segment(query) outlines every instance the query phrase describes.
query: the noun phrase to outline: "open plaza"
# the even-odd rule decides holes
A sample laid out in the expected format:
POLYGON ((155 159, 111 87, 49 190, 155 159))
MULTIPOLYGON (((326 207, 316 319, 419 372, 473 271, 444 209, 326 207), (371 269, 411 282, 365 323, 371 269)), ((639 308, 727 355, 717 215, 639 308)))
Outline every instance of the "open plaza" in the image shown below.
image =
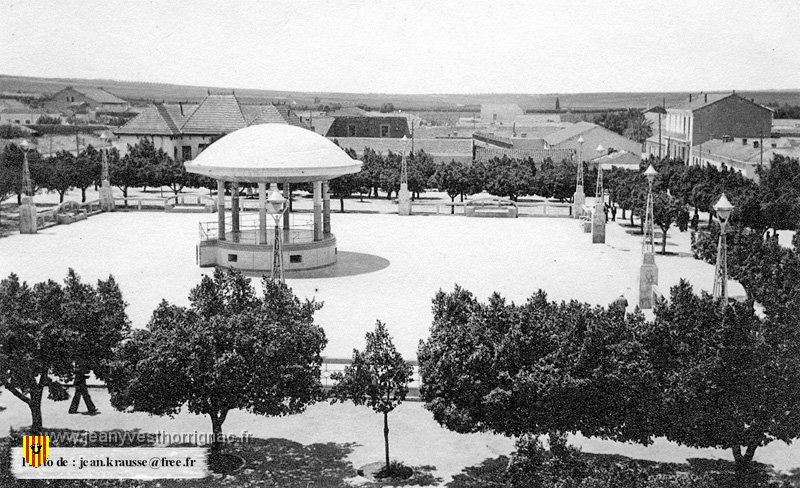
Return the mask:
MULTIPOLYGON (((348 358, 354 348, 363 347, 363 338, 378 318, 387 323, 399 351, 408 359, 415 359, 418 341, 427 338, 432 317, 431 300, 438 290, 451 291, 456 283, 484 300, 495 291, 519 304, 541 288, 554 300, 580 300, 604 306, 623 294, 633 306, 638 300, 637 282, 642 236, 620 219, 607 225, 606 244, 594 244, 575 219, 561 218, 474 219, 458 215, 396 215, 387 200, 346 200, 347 213, 331 212, 331 226, 337 231, 338 259, 336 265, 313 272, 303 271, 287 274, 286 281, 298 296, 325 302, 314 318, 323 327, 329 342, 324 351, 325 358, 348 358)), ((197 267, 196 258, 199 223, 214 219, 214 214, 117 210, 73 224, 50 227, 33 236, 16 234, 0 240, 0 274, 16 273, 30 283, 51 279, 60 281, 71 266, 88 282, 113 274, 122 290, 134 328, 145 327, 153 310, 162 299, 181 305, 188 305, 188 291, 213 269, 197 267)), ((356 443, 348 458, 355 467, 370 462, 381 449, 380 417, 364 407, 322 404, 312 405, 304 414, 274 418, 255 416, 239 411, 231 412, 224 431, 235 435, 245 431, 258 438, 283 438, 304 443, 356 443)), ((491 434, 458 434, 440 427, 420 402, 406 402, 392 414, 392 455, 412 465, 436 465, 435 475, 446 480, 465 468, 514 450, 513 439, 491 434)), ((180 433, 207 430, 207 418, 185 413, 172 418, 115 412, 104 389, 92 389, 93 397, 102 413, 96 416, 66 416, 66 404, 44 400, 43 412, 46 423, 93 431, 121 428, 180 433)), ((686 278, 697 288, 711 292, 715 267, 691 257, 690 236, 673 228, 668 235, 668 255, 658 255, 659 283, 664 290, 686 278)), ((728 450, 686 448, 659 438, 649 447, 586 438, 573 435, 572 442, 588 452, 621 454, 641 459, 678 462, 695 457, 729 459, 728 450)), ((756 460, 786 471, 800 467, 799 447, 775 442, 757 451, 756 460)), ((30 423, 28 408, 10 395, 2 395, 0 419, 6 427, 19 428, 30 423)), ((302 215, 312 210, 314 200, 301 194, 294 197, 294 209, 302 215)), ((730 296, 742 296, 744 291, 738 283, 730 281, 730 296)), ((438 201, 446 196, 433 192, 425 194, 426 202, 438 201)), ((261 277, 251 274, 255 286, 261 277)))

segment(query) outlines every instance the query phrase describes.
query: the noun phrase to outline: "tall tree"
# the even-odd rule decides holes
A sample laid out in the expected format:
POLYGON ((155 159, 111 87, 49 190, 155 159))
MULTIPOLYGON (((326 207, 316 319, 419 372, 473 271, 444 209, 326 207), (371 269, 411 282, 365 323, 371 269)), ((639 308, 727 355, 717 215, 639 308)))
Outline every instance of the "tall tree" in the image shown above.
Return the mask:
POLYGON ((377 321, 375 331, 366 333, 366 348, 362 351, 354 350, 351 364, 341 373, 333 373, 332 378, 336 383, 330 393, 333 402, 340 401, 351 401, 356 405, 366 405, 384 417, 385 464, 387 470, 390 466, 388 414, 401 404, 408 392, 408 385, 412 378, 413 368, 406 363, 402 356, 396 349, 385 325, 381 321, 377 321))
POLYGON ((45 179, 40 183, 49 190, 56 191, 59 195, 59 202, 63 202, 65 197, 66 192, 70 190, 74 181, 77 167, 76 161, 76 157, 69 152, 61 150, 57 152, 54 156, 46 158, 43 164, 46 169, 45 174, 45 179))
POLYGON ((90 144, 82 151, 74 161, 75 167, 71 175, 72 180, 71 185, 81 190, 81 201, 86 202, 86 190, 92 185, 100 182, 102 161, 102 154, 90 144))
POLYGON ((263 298, 257 296, 248 279, 237 271, 217 268, 213 277, 204 276, 200 284, 190 292, 190 308, 171 305, 165 301, 155 310, 146 330, 137 330, 131 341, 125 343, 110 366, 108 382, 112 406, 120 410, 141 411, 156 415, 174 415, 185 406, 190 413, 209 416, 212 426, 214 451, 220 450, 223 424, 230 410, 243 409, 255 414, 275 416, 299 413, 322 396, 320 378, 321 352, 326 342, 323 330, 314 324, 313 315, 322 305, 313 301, 301 302, 285 284, 263 279, 263 298))
MULTIPOLYGON (((796 326, 797 312, 792 317, 775 313, 761 319, 755 313, 752 302, 724 305, 707 294, 695 295, 690 284, 682 281, 671 292, 669 301, 659 304, 655 310, 656 317, 645 336, 651 364, 660 385, 660 400, 654 403, 652 413, 654 433, 686 446, 730 449, 739 468, 746 469, 758 448, 774 440, 790 441, 800 437, 800 388, 800 329, 796 326)), ((790 308, 800 309, 796 300, 790 308)))
POLYGON ((603 309, 576 302, 560 303, 549 302, 544 292, 538 292, 522 306, 507 303, 496 293, 485 304, 478 302, 469 292, 457 287, 452 293, 439 292, 434 299, 434 317, 430 338, 421 343, 418 351, 423 399, 436 421, 457 432, 491 431, 510 436, 580 431, 585 435, 647 443, 649 439, 647 412, 655 387, 647 367, 645 351, 638 337, 644 321, 642 314, 627 315, 617 305, 603 309))
POLYGON ((112 278, 105 282, 99 281, 96 289, 82 284, 71 269, 64 288, 54 281, 38 282, 32 289, 13 274, 0 282, 0 356, 0 380, 3 386, 29 407, 32 419, 31 432, 42 432, 42 418, 41 405, 44 388, 48 389, 48 398, 58 401, 69 399, 63 384, 73 380, 76 363, 94 370, 103 371, 98 365, 109 355, 109 348, 115 346, 115 340, 127 326, 120 293, 112 278), (80 342, 88 338, 103 338, 100 344, 87 345, 80 342), (87 323, 83 321, 92 313, 97 315, 87 323))

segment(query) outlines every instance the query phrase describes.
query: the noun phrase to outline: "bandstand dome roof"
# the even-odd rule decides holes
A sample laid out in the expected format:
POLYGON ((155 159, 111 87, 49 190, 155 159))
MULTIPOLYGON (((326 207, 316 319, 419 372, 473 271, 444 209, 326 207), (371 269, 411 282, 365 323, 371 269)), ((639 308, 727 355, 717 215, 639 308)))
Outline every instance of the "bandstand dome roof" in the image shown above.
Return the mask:
POLYGON ((185 163, 187 171, 220 180, 242 182, 278 182, 298 183, 332 179, 342 175, 359 172, 363 162, 351 158, 338 146, 326 138, 312 131, 292 125, 276 123, 269 123, 245 127, 224 136, 209 146, 193 160, 185 163))

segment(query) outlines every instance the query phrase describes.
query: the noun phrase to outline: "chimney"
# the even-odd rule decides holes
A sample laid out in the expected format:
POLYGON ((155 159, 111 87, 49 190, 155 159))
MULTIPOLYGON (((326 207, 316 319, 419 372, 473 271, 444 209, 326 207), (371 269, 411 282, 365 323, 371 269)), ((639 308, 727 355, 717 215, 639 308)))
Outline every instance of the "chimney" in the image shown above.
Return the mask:
POLYGON ((692 95, 690 92, 689 97, 689 101, 691 104, 692 100, 692 95))
POLYGON ((708 98, 707 94, 708 93, 704 94, 704 103, 707 103, 708 102, 708 98))

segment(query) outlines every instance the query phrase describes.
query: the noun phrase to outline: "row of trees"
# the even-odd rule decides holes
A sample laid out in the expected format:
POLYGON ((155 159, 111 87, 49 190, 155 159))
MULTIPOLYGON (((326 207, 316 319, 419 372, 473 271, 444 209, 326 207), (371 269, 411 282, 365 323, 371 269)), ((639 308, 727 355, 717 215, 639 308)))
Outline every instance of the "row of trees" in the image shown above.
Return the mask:
MULTIPOLYGON (((127 155, 121 157, 117 149, 103 150, 108 158, 110 178, 111 183, 122 191, 127 198, 129 187, 157 187, 168 186, 176 195, 185 187, 215 187, 211 179, 187 172, 182 163, 174 160, 161 149, 155 147, 151 141, 144 139, 135 145, 129 146, 127 155)), ((86 189, 100 184, 102 155, 101 150, 89 145, 76 156, 68 151, 59 151, 52 156, 44 157, 35 149, 28 151, 28 159, 34 191, 44 190, 57 192, 62 203, 67 192, 72 189, 80 189, 82 201, 86 201, 86 189)), ((21 188, 21 177, 24 153, 22 148, 14 144, 8 144, 0 154, 0 201, 4 200, 15 193, 20 196, 21 188)))
MULTIPOLYGON (((800 331, 795 322, 779 314, 757 317, 751 302, 725 306, 706 294, 696 295, 689 284, 682 282, 671 290, 670 301, 657 304, 654 321, 649 321, 638 311, 629 315, 617 304, 599 308, 575 301, 557 303, 548 300, 544 292, 538 292, 522 305, 509 304, 496 293, 484 304, 475 299, 471 293, 458 287, 451 293, 438 292, 433 302, 434 319, 429 340, 421 342, 418 353, 422 383, 422 396, 437 422, 456 432, 493 432, 509 436, 575 433, 646 445, 661 436, 683 445, 730 449, 739 467, 747 467, 757 448, 777 439, 788 442, 800 436, 800 413, 795 406, 800 402, 800 331)), ((800 307, 798 300, 784 308, 800 307)))
MULTIPOLYGON (((239 409, 260 415, 279 416, 302 412, 309 404, 325 398, 321 382, 322 351, 327 343, 323 329, 314 323, 314 315, 323 305, 312 300, 300 301, 285 284, 263 278, 262 293, 257 294, 246 277, 236 271, 218 269, 190 291, 188 308, 162 302, 153 313, 146 329, 131 330, 120 289, 112 277, 93 286, 83 283, 71 268, 63 285, 49 281, 30 287, 13 274, 0 283, 0 384, 29 407, 32 419, 31 432, 43 431, 42 398, 46 389, 51 400, 66 400, 68 383, 76 384, 75 411, 83 393, 92 409, 84 379, 91 371, 108 385, 112 406, 121 411, 146 412, 155 415, 175 415, 184 408, 192 413, 210 417, 215 449, 220 448, 223 424, 230 411, 239 409)), ((374 332, 367 333, 365 351, 355 350, 352 363, 332 377, 337 383, 330 393, 331 402, 346 401, 368 406, 384 416, 385 458, 389 468, 388 414, 406 398, 412 370, 395 348, 385 325, 378 321, 374 332)))

